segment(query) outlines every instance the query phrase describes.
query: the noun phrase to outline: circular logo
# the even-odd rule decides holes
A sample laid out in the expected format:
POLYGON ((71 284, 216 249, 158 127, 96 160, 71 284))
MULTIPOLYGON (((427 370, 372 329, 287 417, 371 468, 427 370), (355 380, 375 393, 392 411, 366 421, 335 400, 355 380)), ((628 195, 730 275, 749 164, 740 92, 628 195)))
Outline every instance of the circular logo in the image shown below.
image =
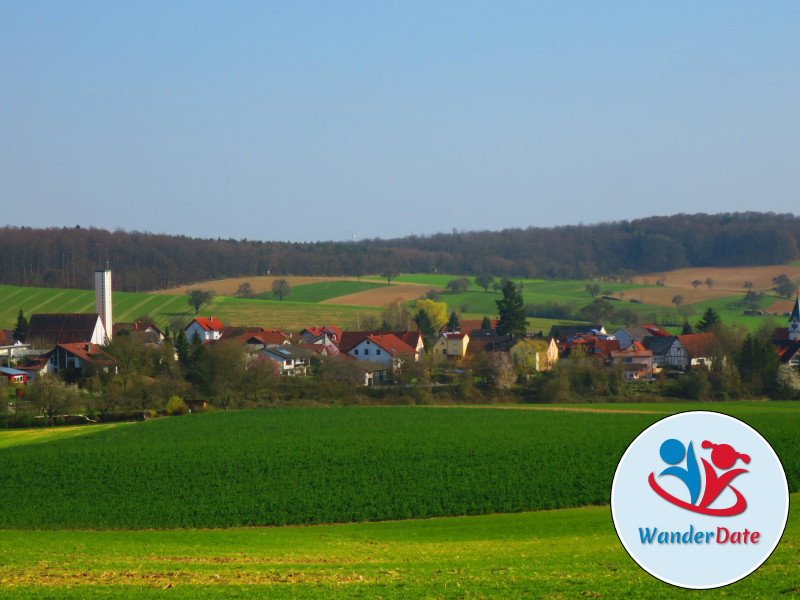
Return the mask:
POLYGON ((614 477, 611 494, 612 517, 619 538, 629 555, 648 573, 672 585, 694 589, 707 589, 728 585, 750 574, 766 560, 780 541, 788 518, 789 496, 787 481, 779 458, 761 435, 742 421, 720 413, 697 411, 677 414, 658 421, 643 432, 632 442, 620 460, 614 477))

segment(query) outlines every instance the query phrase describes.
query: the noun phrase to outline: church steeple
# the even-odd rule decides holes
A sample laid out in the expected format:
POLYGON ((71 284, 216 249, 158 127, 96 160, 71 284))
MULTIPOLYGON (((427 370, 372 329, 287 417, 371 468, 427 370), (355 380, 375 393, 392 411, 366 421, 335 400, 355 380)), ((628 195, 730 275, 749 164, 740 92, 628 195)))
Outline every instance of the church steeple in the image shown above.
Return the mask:
POLYGON ((796 300, 795 304, 789 318, 788 328, 789 336, 789 340, 800 340, 800 296, 796 300))

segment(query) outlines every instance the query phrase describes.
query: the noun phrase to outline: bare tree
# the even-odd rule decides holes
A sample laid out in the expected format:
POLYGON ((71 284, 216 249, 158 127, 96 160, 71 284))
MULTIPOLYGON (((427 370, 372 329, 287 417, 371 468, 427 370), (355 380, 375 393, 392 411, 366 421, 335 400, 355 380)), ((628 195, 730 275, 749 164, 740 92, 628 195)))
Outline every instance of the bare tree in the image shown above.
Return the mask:
POLYGON ((31 403, 39 408, 42 414, 50 420, 50 425, 54 424, 56 416, 66 413, 77 405, 78 395, 76 390, 66 384, 56 375, 39 375, 28 387, 27 398, 31 403))
POLYGON ((708 277, 705 281, 706 285, 707 285, 709 290, 712 288, 714 281, 711 277, 708 277))
POLYGON ((702 283, 704 282, 698 279, 696 279, 691 282, 691 284, 696 290, 702 283))
POLYGON ((672 303, 673 303, 678 307, 680 306, 684 299, 682 295, 678 294, 672 298, 672 303))

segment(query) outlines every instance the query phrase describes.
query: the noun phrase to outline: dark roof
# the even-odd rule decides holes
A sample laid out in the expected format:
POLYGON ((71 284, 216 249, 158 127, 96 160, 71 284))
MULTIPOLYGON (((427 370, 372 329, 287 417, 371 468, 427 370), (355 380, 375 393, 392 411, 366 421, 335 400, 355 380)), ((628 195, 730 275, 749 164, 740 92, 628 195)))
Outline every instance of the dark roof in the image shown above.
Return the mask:
POLYGON ((657 356, 664 355, 675 341, 675 337, 649 336, 642 341, 643 346, 657 356))
POLYGON ((571 325, 566 324, 562 325, 553 325, 547 337, 563 339, 574 337, 583 334, 589 333, 595 330, 599 331, 602 327, 602 325, 571 325))
POLYGON ((788 340, 775 340, 773 343, 775 349, 780 358, 781 362, 785 364, 790 362, 800 351, 800 340, 793 341, 786 339, 788 340))
POLYGON ((99 316, 96 312, 87 314, 33 314, 30 319, 26 339, 31 342, 50 344, 61 344, 66 343, 89 342, 94 332, 99 316))

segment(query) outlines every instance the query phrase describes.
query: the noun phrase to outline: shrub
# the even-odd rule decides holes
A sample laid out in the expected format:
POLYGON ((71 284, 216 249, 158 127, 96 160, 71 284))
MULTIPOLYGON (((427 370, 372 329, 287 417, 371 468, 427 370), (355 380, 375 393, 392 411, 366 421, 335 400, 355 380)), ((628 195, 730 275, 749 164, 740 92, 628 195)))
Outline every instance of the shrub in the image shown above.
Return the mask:
POLYGON ((171 396, 167 402, 165 410, 168 415, 186 415, 189 411, 188 407, 182 398, 178 396, 171 396))

